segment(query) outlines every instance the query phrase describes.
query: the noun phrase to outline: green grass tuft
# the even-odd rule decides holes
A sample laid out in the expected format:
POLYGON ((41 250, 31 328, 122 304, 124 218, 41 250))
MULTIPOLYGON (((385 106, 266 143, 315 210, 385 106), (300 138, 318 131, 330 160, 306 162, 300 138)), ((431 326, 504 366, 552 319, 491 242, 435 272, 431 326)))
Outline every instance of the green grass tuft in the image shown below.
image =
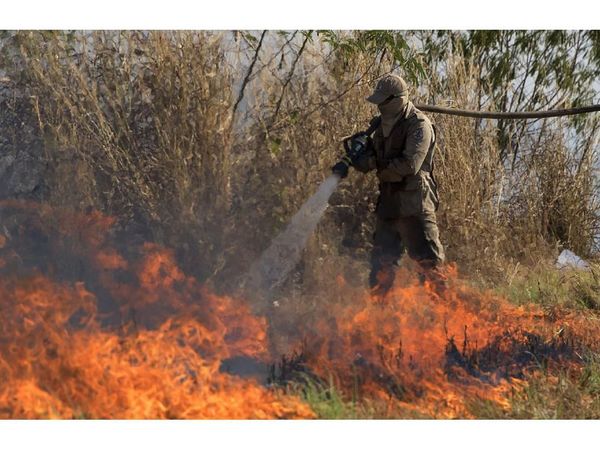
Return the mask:
POLYGON ((586 271, 565 269, 558 270, 548 265, 543 265, 530 269, 523 269, 519 272, 515 272, 514 276, 505 283, 494 287, 494 291, 500 295, 504 296, 517 305, 535 304, 545 307, 560 307, 581 310, 600 311, 600 265, 592 263, 591 270, 586 271))

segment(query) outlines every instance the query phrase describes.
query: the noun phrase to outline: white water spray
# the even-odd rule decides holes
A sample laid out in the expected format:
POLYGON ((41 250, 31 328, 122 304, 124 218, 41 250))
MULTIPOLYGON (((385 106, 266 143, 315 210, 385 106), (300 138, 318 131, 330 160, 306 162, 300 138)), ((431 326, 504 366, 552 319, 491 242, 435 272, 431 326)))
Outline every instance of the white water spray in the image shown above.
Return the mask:
POLYGON ((255 294, 265 294, 283 282, 300 259, 302 251, 315 228, 327 208, 329 199, 338 186, 340 179, 339 175, 333 174, 322 182, 315 194, 307 200, 293 217, 287 226, 271 243, 269 247, 265 250, 257 261, 253 264, 248 272, 245 285, 247 290, 255 294))

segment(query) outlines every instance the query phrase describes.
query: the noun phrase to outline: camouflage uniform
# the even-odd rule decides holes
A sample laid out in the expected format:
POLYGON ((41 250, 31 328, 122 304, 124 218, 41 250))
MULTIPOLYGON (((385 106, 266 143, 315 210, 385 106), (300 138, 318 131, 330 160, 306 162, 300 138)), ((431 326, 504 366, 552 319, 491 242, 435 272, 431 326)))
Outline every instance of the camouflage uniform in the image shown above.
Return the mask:
MULTIPOLYGON (((435 212, 438 207, 437 187, 432 175, 435 140, 435 131, 429 119, 410 102, 406 98, 400 111, 384 133, 384 123, 378 127, 373 136, 372 144, 366 153, 352 164, 355 168, 365 173, 375 169, 379 180, 380 195, 376 207, 377 220, 371 262, 370 283, 372 287, 378 286, 384 293, 391 287, 394 277, 394 267, 406 249, 410 257, 416 260, 423 270, 425 276, 431 276, 444 261, 444 250, 440 241, 435 212)), ((406 87, 401 84, 400 89, 396 88, 396 93, 406 87)), ((370 102, 377 92, 377 88, 375 94, 370 97, 370 102)), ((381 100, 381 95, 374 100, 381 100)))

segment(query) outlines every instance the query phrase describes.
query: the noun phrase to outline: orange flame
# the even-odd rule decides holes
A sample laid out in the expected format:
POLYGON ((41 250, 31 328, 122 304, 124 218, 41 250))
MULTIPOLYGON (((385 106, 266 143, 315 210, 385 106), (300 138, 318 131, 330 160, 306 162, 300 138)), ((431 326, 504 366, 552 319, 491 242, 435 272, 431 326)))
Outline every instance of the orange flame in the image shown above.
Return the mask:
MULTIPOLYGON (((90 291, 84 282, 55 281, 40 273, 39 267, 29 267, 26 276, 17 274, 24 261, 12 259, 0 281, 1 333, 3 338, 0 342, 0 417, 5 418, 288 418, 311 418, 315 414, 298 398, 267 389, 253 380, 246 380, 220 371, 221 362, 230 357, 245 356, 266 360, 266 320, 252 315, 244 302, 210 294, 177 267, 171 252, 151 244, 144 245, 140 261, 129 263, 102 239, 112 221, 94 222, 99 216, 74 216, 53 234, 61 238, 61 234, 70 235, 73 227, 95 224, 98 235, 88 232, 77 235, 77 245, 71 250, 78 255, 89 254, 86 263, 94 268, 91 282, 116 308, 101 308, 102 299, 90 291), (122 280, 121 272, 130 268, 129 279, 122 280)), ((51 212, 45 208, 34 210, 31 204, 10 203, 1 206, 26 219, 28 227, 48 227, 43 221, 51 212)), ((16 236, 12 246, 27 254, 27 245, 16 236)), ((61 227, 59 211, 53 224, 61 227)), ((60 241, 48 245, 63 247, 60 241)))
POLYGON ((548 314, 537 307, 517 307, 490 293, 483 293, 459 282, 456 267, 448 267, 449 286, 443 293, 426 283, 423 287, 408 269, 399 270, 395 288, 382 300, 353 287, 339 275, 335 281, 338 301, 321 301, 311 315, 298 318, 289 302, 274 310, 269 320, 253 314, 244 300, 212 293, 178 268, 173 251, 148 242, 126 256, 111 246, 114 220, 96 212, 80 214, 39 204, 10 201, 0 203, 0 211, 12 220, 0 239, 0 418, 313 418, 316 414, 301 399, 251 377, 242 377, 223 370, 225 361, 244 357, 266 368, 280 355, 271 353, 278 339, 287 342, 287 350, 302 348, 302 369, 310 378, 326 380, 332 378, 347 397, 356 396, 385 404, 388 411, 409 410, 435 417, 469 417, 468 402, 477 397, 509 407, 509 393, 523 385, 537 365, 535 358, 546 358, 559 364, 576 364, 575 347, 592 346, 600 332, 599 325, 574 313, 548 314))
POLYGON ((318 378, 326 379, 334 375, 337 386, 341 385, 347 393, 355 396, 358 388, 360 396, 387 402, 390 409, 411 410, 430 416, 441 418, 469 417, 468 404, 473 399, 488 400, 508 409, 510 392, 521 388, 532 371, 539 367, 539 357, 566 366, 581 360, 577 349, 591 348, 600 332, 597 322, 572 314, 552 317, 536 306, 515 306, 500 297, 468 287, 459 281, 456 266, 446 268, 449 285, 441 294, 429 282, 422 286, 407 268, 398 271, 395 287, 383 299, 359 291, 347 292, 352 298, 340 305, 329 304, 319 312, 311 330, 301 335, 304 342, 304 362, 318 378))

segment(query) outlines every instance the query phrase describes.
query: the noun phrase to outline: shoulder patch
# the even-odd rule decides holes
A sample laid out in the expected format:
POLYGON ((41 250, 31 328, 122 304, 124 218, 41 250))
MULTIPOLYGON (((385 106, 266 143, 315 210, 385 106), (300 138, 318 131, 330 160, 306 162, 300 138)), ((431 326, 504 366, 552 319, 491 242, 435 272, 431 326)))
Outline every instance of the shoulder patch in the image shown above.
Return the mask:
POLYGON ((417 128, 414 134, 415 140, 416 143, 420 143, 423 139, 423 130, 420 126, 419 128, 417 128))

